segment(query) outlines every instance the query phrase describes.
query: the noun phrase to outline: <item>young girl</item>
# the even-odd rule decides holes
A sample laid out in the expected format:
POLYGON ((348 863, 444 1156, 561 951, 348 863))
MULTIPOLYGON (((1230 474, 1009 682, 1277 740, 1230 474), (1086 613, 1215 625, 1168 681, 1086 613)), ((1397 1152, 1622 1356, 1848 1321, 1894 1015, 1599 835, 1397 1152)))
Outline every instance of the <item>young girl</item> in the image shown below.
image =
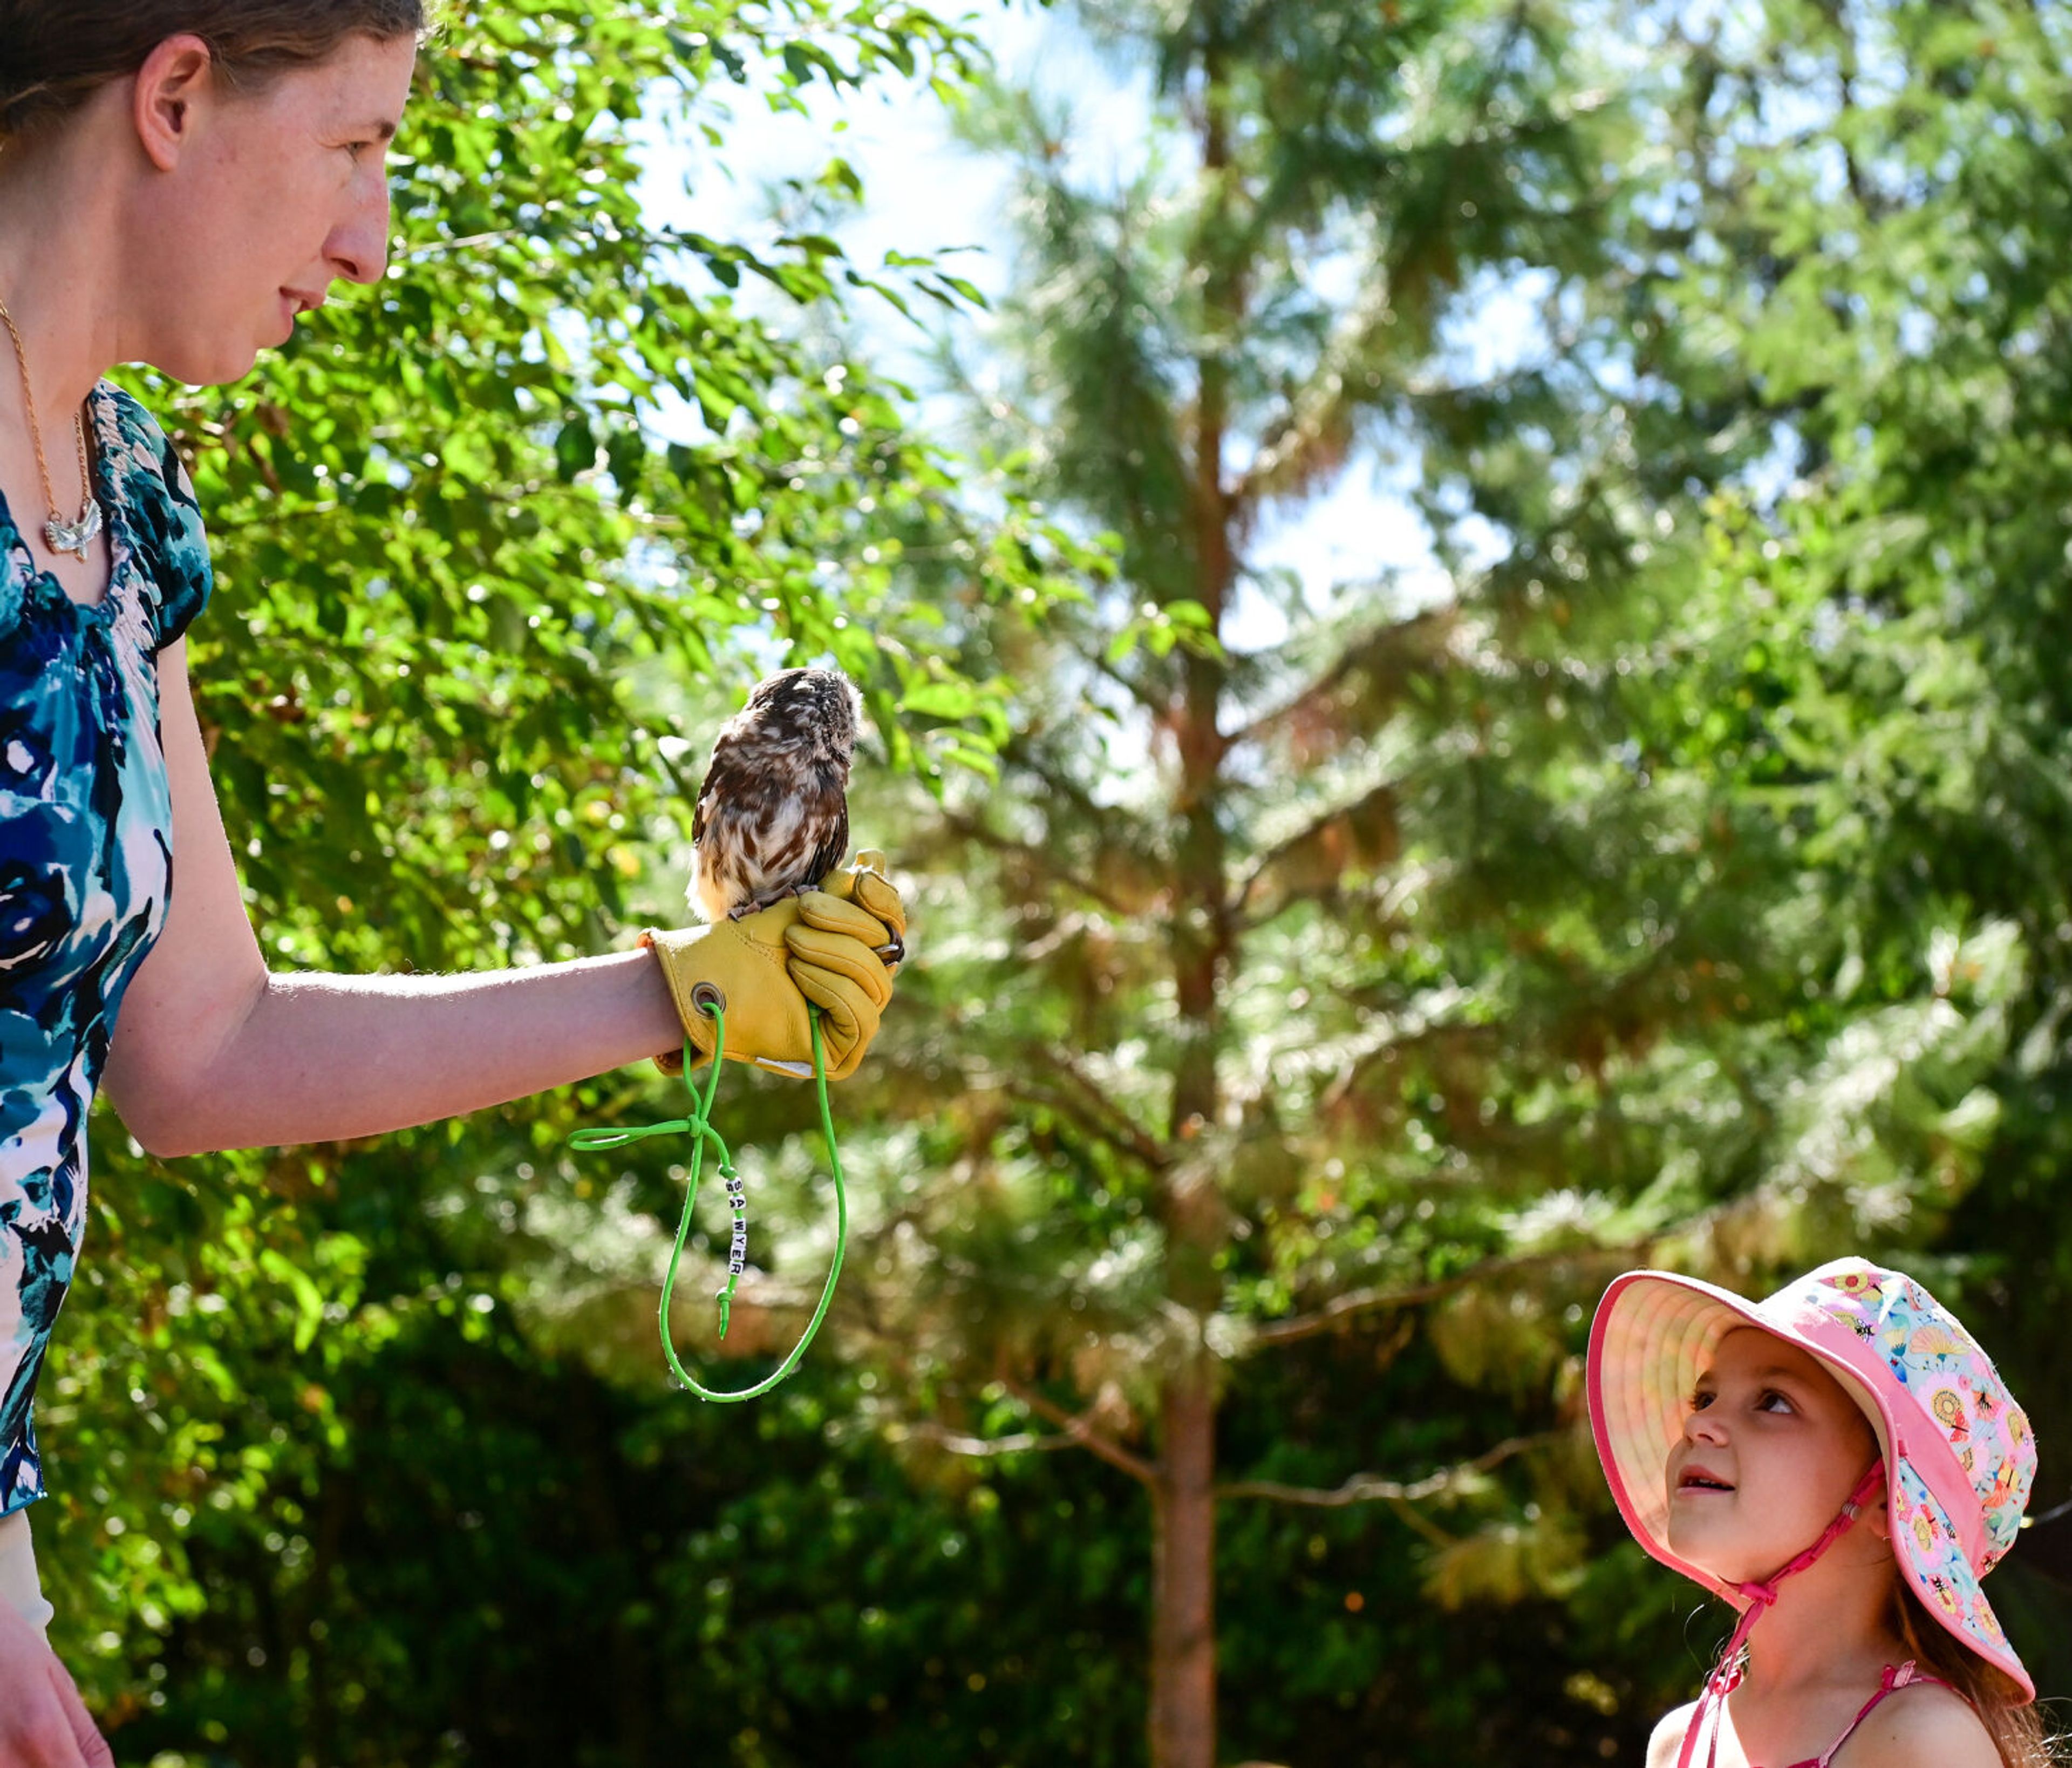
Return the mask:
POLYGON ((1991 1363, 1955 1318, 1906 1275, 1851 1258, 1823 1266, 1758 1304, 1688 1278, 1650 1271, 1626 1273, 1608 1289, 1593 1326, 1587 1378, 1593 1431, 1611 1489, 1628 1525, 1648 1553, 1735 1605, 1741 1620, 1697 1701, 1667 1716, 1653 1733, 1647 1768, 2047 1768, 2050 1758, 2033 1705, 2034 1688, 1982 1593, 1980 1581, 2014 1541, 2035 1470, 2031 1429, 1991 1363))

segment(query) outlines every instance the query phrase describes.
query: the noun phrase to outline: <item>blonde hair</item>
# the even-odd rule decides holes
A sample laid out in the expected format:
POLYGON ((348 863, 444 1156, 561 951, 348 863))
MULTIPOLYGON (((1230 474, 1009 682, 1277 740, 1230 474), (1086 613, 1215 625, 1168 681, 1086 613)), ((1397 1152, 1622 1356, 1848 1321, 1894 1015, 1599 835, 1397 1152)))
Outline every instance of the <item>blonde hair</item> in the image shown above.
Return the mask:
POLYGON ((431 23, 427 0, 0 0, 0 142, 25 135, 71 114, 99 87, 136 73, 158 44, 175 35, 192 33, 207 43, 226 80, 253 88, 290 69, 321 62, 352 36, 388 39, 424 32, 431 23))
POLYGON ((1950 1683, 1972 1708, 1986 1728, 2004 1768, 2053 1768, 2058 1759, 2037 1706, 2025 1699, 2015 1681, 1970 1649, 1933 1618, 1903 1577, 1895 1573, 1895 1624, 1912 1657, 1922 1669, 1950 1683))

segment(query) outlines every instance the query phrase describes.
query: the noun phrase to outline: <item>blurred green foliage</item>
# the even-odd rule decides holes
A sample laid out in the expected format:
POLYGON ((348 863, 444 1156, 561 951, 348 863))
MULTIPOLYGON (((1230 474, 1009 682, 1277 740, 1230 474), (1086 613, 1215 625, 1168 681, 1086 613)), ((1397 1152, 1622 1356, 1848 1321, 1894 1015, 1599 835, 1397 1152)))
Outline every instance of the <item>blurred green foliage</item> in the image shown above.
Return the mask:
MULTIPOLYGON (((1134 183, 1082 178, 1070 117, 984 84, 968 39, 921 10, 788 4, 480 7, 427 50, 399 172, 397 273, 327 311, 252 384, 216 394, 147 388, 191 457, 216 532, 219 602, 193 640, 198 693, 255 912, 281 966, 487 967, 600 949, 669 905, 703 733, 769 657, 835 657, 865 684, 882 743, 854 819, 913 878, 919 952, 873 1063, 844 1092, 858 1232, 832 1331, 779 1398, 741 1412, 669 1392, 650 1335, 674 1157, 653 1144, 578 1166, 559 1151, 573 1122, 660 1116, 639 1076, 374 1143, 154 1166, 101 1119, 88 1256, 46 1375, 41 1420, 56 1495, 36 1519, 60 1634, 127 1759, 238 1762, 1137 1763, 1173 1615, 1150 1548, 1208 1454, 1223 1758, 1383 1765, 1629 1760, 1725 1629, 1618 1528, 1580 1421, 1579 1353, 1602 1279, 1645 1259, 1758 1289, 1843 1249, 1902 1261, 1958 1303, 2038 1420, 2048 1506, 2072 1377, 2060 1345, 2072 868, 2072 453, 2066 450, 2072 17, 2054 5, 1674 6, 1478 0, 1084 0, 1071 14, 1148 83, 1155 152, 1134 183), (1022 176, 1025 263, 987 347, 997 386, 960 456, 915 436, 902 396, 841 339, 844 302, 968 298, 925 262, 859 268, 806 230, 770 251, 648 228, 631 195, 645 122, 741 80, 775 95, 919 75, 1022 176), (1437 569, 1318 584, 1259 564, 1264 533, 1383 462, 1435 537, 1437 569)), ((783 1343, 828 1250, 804 1099, 731 1079, 725 1106, 756 1199, 758 1264, 736 1346, 783 1343)), ((2068 1689, 2067 1544, 2032 1534, 1992 1586, 2047 1695, 2068 1689)))

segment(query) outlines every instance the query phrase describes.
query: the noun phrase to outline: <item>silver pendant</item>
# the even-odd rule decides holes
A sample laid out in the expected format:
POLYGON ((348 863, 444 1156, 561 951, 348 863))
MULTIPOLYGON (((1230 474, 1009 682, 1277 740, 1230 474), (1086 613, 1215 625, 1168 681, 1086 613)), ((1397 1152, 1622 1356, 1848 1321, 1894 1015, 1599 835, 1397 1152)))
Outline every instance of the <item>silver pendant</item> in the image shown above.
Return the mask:
POLYGON ((97 500, 89 499, 80 519, 69 522, 53 515, 44 524, 45 537, 52 552, 73 553, 82 563, 87 560, 88 546, 101 531, 103 520, 97 500))

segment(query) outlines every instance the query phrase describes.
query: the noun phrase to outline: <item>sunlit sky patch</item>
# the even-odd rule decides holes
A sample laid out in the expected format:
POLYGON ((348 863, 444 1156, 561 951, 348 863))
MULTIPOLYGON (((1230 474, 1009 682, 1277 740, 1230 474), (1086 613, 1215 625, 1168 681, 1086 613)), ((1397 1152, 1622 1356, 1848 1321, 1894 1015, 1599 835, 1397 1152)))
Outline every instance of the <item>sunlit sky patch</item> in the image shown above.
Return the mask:
MULTIPOLYGON (((653 222, 766 245, 800 220, 800 197, 785 183, 811 183, 832 154, 844 157, 863 179, 865 204, 812 227, 832 233, 858 268, 874 272, 890 252, 946 255, 946 265, 994 298, 1007 290, 1013 261, 1009 171, 956 141, 948 115, 925 87, 879 80, 861 97, 816 91, 805 114, 771 109, 766 90, 726 88, 730 121, 721 153, 687 131, 655 138, 639 197, 653 222)), ((1404 495, 1419 469, 1415 460, 1359 460, 1324 496, 1264 520, 1248 553, 1255 576, 1298 585, 1303 598, 1320 608, 1344 590, 1371 586, 1408 608, 1442 594, 1445 582, 1424 524, 1404 495)), ((1149 79, 1093 44, 1069 17, 1018 1, 967 15, 1008 81, 1030 85, 1048 106, 1070 110, 1072 172, 1096 187, 1115 187, 1142 173, 1149 150, 1149 79)), ((863 341, 880 368, 915 389, 923 426, 948 437, 961 426, 958 398, 945 389, 935 343, 885 303, 864 299, 856 313, 863 341)), ((1474 306, 1474 322, 1453 336, 1450 354, 1484 374, 1544 343, 1531 292, 1498 290, 1474 306)), ((1285 635, 1286 623, 1275 598, 1252 591, 1242 596, 1225 637, 1238 650, 1272 645, 1285 635)), ((985 319, 955 321, 967 360, 984 356, 985 319)), ((1493 553, 1494 536, 1468 534, 1470 555, 1493 553)), ((680 415, 686 438, 697 431, 695 412, 680 415)))

